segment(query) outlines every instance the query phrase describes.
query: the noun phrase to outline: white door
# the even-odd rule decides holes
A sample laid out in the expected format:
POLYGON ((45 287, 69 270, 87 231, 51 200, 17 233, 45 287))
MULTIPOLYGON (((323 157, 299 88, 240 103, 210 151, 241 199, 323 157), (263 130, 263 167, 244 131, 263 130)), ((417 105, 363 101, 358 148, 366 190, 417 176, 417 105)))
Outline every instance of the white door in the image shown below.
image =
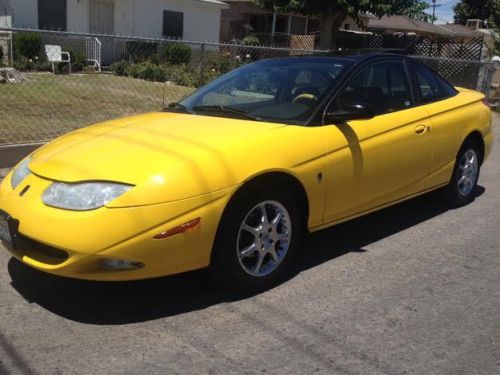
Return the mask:
POLYGON ((114 30, 114 4, 113 0, 90 0, 89 11, 90 18, 89 21, 89 28, 91 33, 102 34, 113 34, 114 30))
MULTIPOLYGON (((90 0, 89 5, 89 32, 97 34, 105 34, 112 35, 114 32, 114 0, 90 0)), ((102 44, 101 51, 101 63, 108 64, 114 62, 114 51, 115 47, 113 38, 102 38, 101 36, 100 40, 102 44)))

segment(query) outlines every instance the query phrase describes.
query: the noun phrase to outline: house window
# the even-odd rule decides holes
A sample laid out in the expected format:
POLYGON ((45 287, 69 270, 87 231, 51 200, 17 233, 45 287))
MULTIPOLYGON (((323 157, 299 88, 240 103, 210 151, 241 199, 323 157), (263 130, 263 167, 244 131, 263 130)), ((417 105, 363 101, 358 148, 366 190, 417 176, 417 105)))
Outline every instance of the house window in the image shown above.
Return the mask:
POLYGON ((318 19, 310 19, 309 22, 308 29, 308 33, 314 33, 319 32, 320 28, 320 23, 318 19))
POLYGON ((164 10, 163 15, 163 36, 169 38, 178 38, 183 39, 183 21, 184 17, 182 12, 176 12, 172 11, 164 10))
POLYGON ((251 27, 251 31, 258 33, 271 33, 272 27, 272 15, 258 15, 250 14, 249 16, 248 14, 249 21, 250 22, 248 22, 251 27))
POLYGON ((67 27, 67 23, 66 0, 38 0, 38 25, 39 29, 59 30, 66 31, 67 27))

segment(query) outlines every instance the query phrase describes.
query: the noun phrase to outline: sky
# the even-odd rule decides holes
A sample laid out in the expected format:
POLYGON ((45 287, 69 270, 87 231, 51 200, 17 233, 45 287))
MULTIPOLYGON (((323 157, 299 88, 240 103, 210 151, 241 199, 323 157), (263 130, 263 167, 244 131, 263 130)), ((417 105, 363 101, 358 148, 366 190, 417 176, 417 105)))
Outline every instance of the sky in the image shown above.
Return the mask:
MULTIPOLYGON (((437 0, 437 4, 441 6, 436 7, 436 15, 438 19, 435 23, 442 24, 443 24, 447 22, 453 22, 453 18, 454 14, 453 9, 454 5, 460 1, 458 0, 437 0)), ((427 11, 432 14, 432 8, 431 8, 427 11)), ((427 1, 430 3, 431 1, 432 0, 427 1)))

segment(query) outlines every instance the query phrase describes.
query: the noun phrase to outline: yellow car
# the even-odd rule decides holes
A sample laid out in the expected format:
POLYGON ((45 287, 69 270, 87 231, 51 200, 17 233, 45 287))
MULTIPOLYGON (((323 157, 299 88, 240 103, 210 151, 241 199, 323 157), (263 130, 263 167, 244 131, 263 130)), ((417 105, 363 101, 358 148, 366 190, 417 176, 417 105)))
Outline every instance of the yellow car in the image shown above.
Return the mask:
POLYGON ((319 230, 439 188, 453 205, 462 205, 472 200, 481 167, 492 147, 491 114, 480 92, 453 87, 437 74, 418 62, 405 56, 373 53, 341 56, 294 57, 256 62, 230 72, 161 112, 113 120, 72 132, 40 148, 21 162, 3 181, 0 188, 0 237, 15 257, 36 269, 67 277, 109 281, 151 278, 209 267, 214 278, 226 285, 241 290, 262 290, 278 283, 292 264, 303 234, 319 230))

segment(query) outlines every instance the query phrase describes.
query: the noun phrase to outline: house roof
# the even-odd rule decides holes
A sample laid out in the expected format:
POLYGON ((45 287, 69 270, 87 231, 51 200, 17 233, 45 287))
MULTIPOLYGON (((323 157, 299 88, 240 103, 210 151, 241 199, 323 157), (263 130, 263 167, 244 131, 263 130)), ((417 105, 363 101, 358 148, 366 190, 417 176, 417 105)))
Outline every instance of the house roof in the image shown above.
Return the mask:
POLYGON ((370 18, 368 25, 368 29, 378 29, 383 30, 388 29, 409 32, 433 34, 444 36, 454 36, 453 32, 444 28, 441 26, 403 16, 384 16, 380 18, 370 18))
POLYGON ((210 3, 216 5, 227 6, 227 4, 225 2, 217 0, 198 0, 205 3, 210 3))
POLYGON ((471 37, 478 36, 481 34, 477 31, 469 28, 463 25, 459 24, 445 24, 441 25, 438 25, 452 32, 454 35, 459 36, 469 36, 471 37))

